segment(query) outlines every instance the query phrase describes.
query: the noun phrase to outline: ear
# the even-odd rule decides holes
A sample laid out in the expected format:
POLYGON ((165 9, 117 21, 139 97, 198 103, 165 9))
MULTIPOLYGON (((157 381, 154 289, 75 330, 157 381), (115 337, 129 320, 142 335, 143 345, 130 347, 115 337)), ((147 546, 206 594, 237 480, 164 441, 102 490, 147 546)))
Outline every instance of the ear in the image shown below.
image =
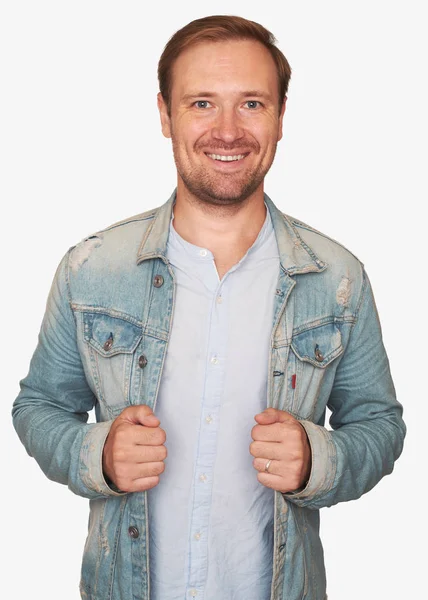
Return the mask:
POLYGON ((159 111, 160 115, 161 125, 163 135, 167 138, 171 138, 171 129, 170 118, 168 112, 167 106, 165 102, 161 93, 159 92, 157 95, 157 104, 159 111))
POLYGON ((283 136, 283 119, 286 108, 286 105, 287 97, 285 97, 282 105, 281 112, 279 117, 278 130, 278 136, 277 141, 281 140, 283 136))

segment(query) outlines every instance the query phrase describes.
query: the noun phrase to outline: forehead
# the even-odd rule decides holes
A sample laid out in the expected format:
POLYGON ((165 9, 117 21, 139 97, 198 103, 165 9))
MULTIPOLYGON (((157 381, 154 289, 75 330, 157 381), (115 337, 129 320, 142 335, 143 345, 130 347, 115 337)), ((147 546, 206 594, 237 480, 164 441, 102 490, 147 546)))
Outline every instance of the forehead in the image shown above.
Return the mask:
POLYGON ((172 95, 178 97, 189 92, 189 87, 194 90, 219 92, 231 86, 237 89, 241 87, 248 89, 264 89, 271 94, 278 88, 278 77, 275 63, 269 51, 259 42, 252 40, 232 40, 230 41, 208 42, 201 42, 190 47, 182 52, 175 61, 172 72, 172 95))

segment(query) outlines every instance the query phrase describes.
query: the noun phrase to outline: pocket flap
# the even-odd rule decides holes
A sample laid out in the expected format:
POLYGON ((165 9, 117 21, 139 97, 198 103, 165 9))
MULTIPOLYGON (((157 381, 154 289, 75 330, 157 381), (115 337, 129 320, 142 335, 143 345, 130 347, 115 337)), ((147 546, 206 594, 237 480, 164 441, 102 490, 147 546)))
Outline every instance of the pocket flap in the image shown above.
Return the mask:
POLYGON ((342 342, 340 328, 333 322, 331 322, 309 328, 293 336, 291 344, 293 351, 300 360, 308 362, 317 367, 324 368, 343 352, 342 342))
POLYGON ((142 337, 142 327, 124 319, 106 314, 102 313, 84 313, 83 317, 84 327, 84 339, 105 358, 120 353, 133 353, 142 337))

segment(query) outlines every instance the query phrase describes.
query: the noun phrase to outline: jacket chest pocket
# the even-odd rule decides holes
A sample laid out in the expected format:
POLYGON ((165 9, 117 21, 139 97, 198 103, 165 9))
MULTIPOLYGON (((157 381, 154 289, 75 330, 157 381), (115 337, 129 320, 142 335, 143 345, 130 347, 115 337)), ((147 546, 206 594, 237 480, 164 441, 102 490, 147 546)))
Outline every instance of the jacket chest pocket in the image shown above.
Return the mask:
POLYGON ((139 386, 141 357, 139 357, 138 349, 143 337, 142 326, 127 319, 103 313, 84 313, 83 317, 84 337, 87 347, 91 370, 99 400, 110 416, 115 417, 127 406, 132 402, 133 393, 139 386))
POLYGON ((291 343, 291 350, 288 357, 288 381, 290 397, 289 410, 300 418, 313 420, 315 412, 322 414, 328 398, 328 393, 322 406, 317 405, 321 395, 322 384, 328 376, 333 380, 334 361, 344 352, 340 327, 333 321, 321 324, 314 324, 311 328, 310 324, 302 330, 302 327, 294 333, 291 343))

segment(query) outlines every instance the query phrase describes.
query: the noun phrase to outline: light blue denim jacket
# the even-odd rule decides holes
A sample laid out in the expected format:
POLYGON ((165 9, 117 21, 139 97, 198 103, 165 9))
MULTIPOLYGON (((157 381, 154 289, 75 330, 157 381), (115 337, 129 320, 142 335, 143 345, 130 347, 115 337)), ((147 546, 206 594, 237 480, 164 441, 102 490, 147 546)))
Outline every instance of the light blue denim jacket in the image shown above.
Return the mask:
MULTIPOLYGON (((14 425, 29 454, 35 458, 48 478, 67 485, 74 493, 90 499, 89 531, 83 555, 81 594, 87 600, 150 600, 147 493, 122 493, 110 488, 102 474, 102 448, 112 422, 127 405, 148 404, 154 411, 174 312, 174 276, 165 254, 174 193, 165 205, 114 225, 71 248, 60 263, 52 285, 36 351, 13 408, 14 425), (87 423, 88 413, 95 406, 96 423, 87 423)), ((273 574, 271 600, 324 600, 327 594, 322 545, 319 536, 319 508, 360 497, 393 470, 393 464, 401 453, 405 432, 401 405, 397 402, 370 284, 361 262, 344 247, 305 224, 281 213, 265 194, 276 235, 281 263, 274 303, 269 369, 267 405, 287 411, 299 419, 307 432, 312 452, 312 471, 305 489, 285 495, 275 491, 273 574), (327 405, 332 412, 329 431, 323 426, 327 405)), ((174 505, 174 493, 171 489, 171 510, 174 505)))

